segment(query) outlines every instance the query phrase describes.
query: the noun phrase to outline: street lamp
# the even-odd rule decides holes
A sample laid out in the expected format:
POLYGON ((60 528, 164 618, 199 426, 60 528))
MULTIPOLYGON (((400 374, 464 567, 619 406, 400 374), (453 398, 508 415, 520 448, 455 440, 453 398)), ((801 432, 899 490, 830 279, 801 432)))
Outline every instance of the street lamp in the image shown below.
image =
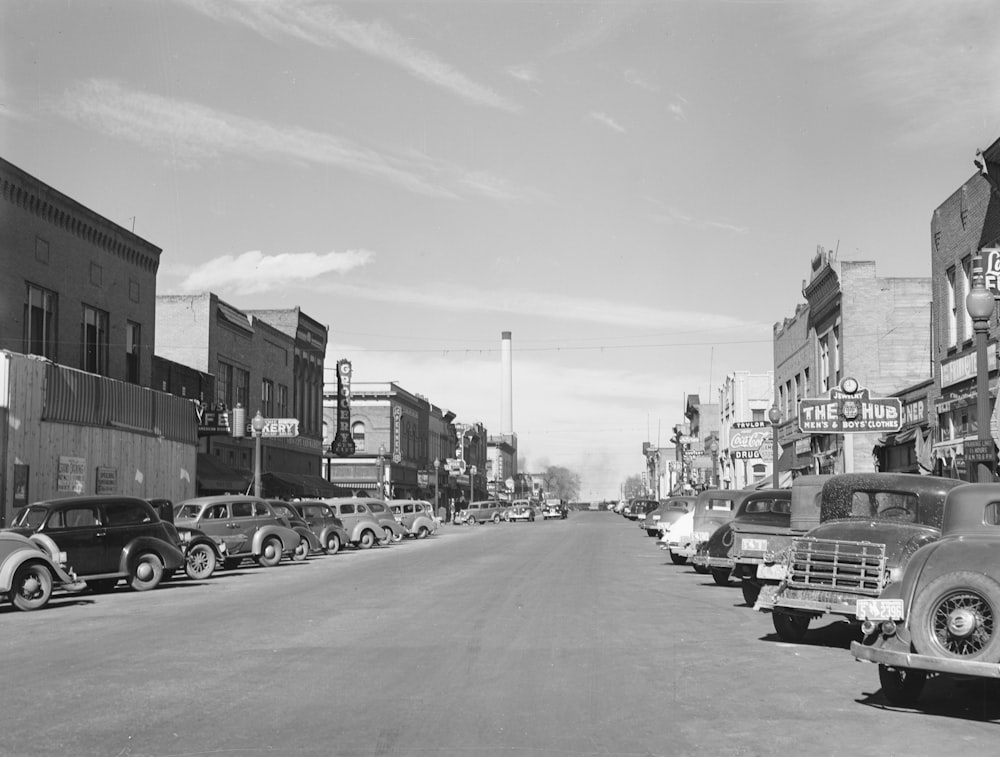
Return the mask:
MULTIPOLYGON (((986 289, 984 279, 981 253, 973 260, 972 279, 972 286, 966 298, 966 308, 973 321, 977 366, 977 401, 978 441, 988 443, 992 449, 989 423, 990 407, 987 350, 987 342, 989 327, 989 320, 994 310, 995 303, 993 293, 986 289)), ((976 469, 976 481, 992 480, 992 469, 980 464, 976 469)))
POLYGON ((715 488, 719 488, 718 457, 719 446, 717 441, 714 438, 710 447, 712 457, 713 485, 715 488))
POLYGON ((476 466, 472 465, 469 469, 470 473, 469 479, 470 489, 470 495, 469 499, 470 505, 474 499, 474 494, 473 490, 474 478, 476 474, 477 470, 476 466))
POLYGON ((780 412, 775 402, 768 411, 768 418, 772 427, 772 487, 776 489, 779 488, 779 482, 778 461, 779 457, 778 452, 777 425, 781 418, 780 412))
POLYGON ((378 484, 379 498, 382 499, 385 497, 384 474, 384 460, 386 453, 386 449, 384 444, 381 444, 378 450, 377 461, 377 480, 378 484))
POLYGON ((440 504, 439 495, 439 471, 441 464, 440 458, 435 458, 433 461, 433 465, 435 472, 435 493, 434 514, 438 516, 438 509, 440 504))
POLYGON ((259 498, 262 496, 261 473, 261 439, 265 421, 259 409, 251 421, 251 424, 255 438, 254 491, 255 496, 259 498))

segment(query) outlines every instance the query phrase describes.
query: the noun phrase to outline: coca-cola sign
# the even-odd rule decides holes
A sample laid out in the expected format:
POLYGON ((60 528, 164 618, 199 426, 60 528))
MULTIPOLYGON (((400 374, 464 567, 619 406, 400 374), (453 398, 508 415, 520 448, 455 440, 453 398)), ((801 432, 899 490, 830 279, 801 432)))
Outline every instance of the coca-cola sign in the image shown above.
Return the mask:
POLYGON ((730 455, 735 459, 752 459, 760 456, 759 450, 764 443, 771 441, 772 431, 769 423, 765 421, 735 422, 731 428, 729 440, 730 455))

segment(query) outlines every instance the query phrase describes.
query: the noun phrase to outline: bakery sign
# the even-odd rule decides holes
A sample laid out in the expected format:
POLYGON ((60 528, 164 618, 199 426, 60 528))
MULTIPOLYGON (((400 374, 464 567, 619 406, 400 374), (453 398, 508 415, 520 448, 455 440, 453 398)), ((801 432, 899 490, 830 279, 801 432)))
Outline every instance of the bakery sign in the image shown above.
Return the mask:
POLYGON ((872 397, 868 389, 860 387, 856 379, 847 376, 837 387, 830 390, 828 399, 802 399, 799 405, 798 421, 801 432, 813 434, 841 434, 846 433, 895 432, 900 430, 902 423, 902 411, 900 398, 872 397))
POLYGON ((729 447, 730 457, 734 459, 757 459, 761 457, 761 448, 764 443, 771 441, 772 431, 769 421, 750 421, 748 422, 737 422, 732 424, 729 437, 729 447))
POLYGON ((337 428, 334 440, 331 445, 331 450, 337 457, 345 457, 353 455, 356 449, 351 430, 351 386, 352 366, 350 360, 342 359, 337 361, 337 428))

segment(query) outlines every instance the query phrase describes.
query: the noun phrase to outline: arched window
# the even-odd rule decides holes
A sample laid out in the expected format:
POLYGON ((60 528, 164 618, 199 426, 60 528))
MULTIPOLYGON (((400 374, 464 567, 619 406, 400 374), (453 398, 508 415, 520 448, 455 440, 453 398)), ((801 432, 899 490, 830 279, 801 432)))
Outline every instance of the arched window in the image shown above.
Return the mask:
POLYGON ((355 446, 356 452, 361 452, 365 450, 365 427, 363 422, 355 422, 351 428, 352 436, 355 446))

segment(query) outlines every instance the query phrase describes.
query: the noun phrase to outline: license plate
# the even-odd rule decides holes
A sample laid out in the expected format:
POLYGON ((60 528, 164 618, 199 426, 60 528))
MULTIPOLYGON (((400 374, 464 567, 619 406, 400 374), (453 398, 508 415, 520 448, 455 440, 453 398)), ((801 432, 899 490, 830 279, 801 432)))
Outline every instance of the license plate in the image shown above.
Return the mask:
POLYGON ((760 579, 775 580, 781 580, 785 578, 786 572, 786 566, 782 564, 764 565, 762 564, 757 566, 756 573, 756 577, 760 579))
POLYGON ((856 615, 858 620, 871 620, 875 621, 888 620, 904 620, 904 600, 900 599, 856 599, 856 615))
POLYGON ((744 551, 748 551, 763 552, 767 550, 767 539, 742 538, 741 543, 741 549, 744 551))

